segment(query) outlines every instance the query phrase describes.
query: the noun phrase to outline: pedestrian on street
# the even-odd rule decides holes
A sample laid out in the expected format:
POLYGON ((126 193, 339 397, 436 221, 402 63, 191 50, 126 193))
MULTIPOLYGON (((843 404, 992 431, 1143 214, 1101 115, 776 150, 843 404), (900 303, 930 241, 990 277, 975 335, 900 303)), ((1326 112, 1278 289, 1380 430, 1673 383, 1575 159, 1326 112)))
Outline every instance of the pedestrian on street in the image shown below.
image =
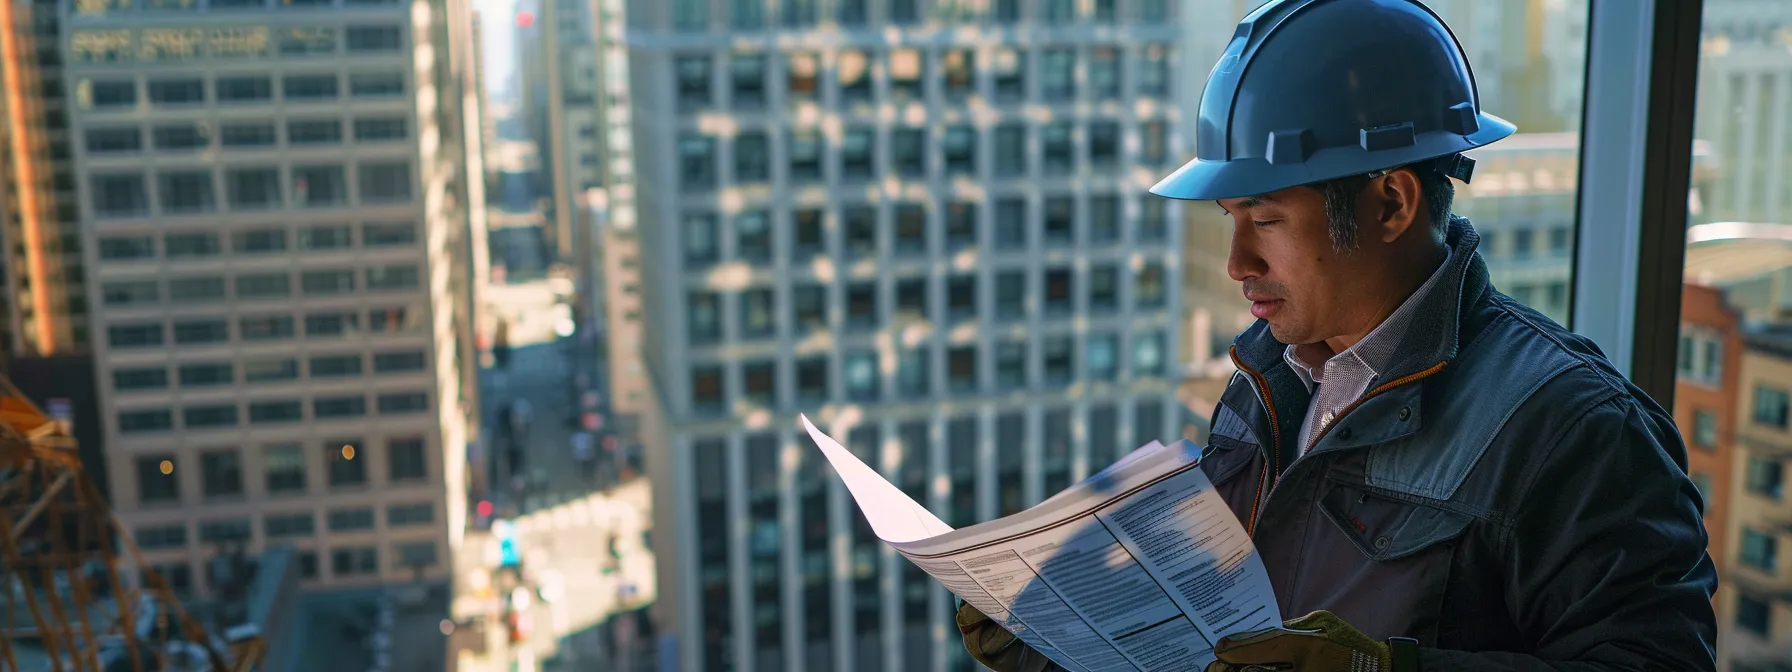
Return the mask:
MULTIPOLYGON (((1229 636, 1217 642, 1208 672, 1272 669, 1314 672, 1715 670, 1714 570, 1701 517, 1703 502, 1686 473, 1686 450, 1670 414, 1618 372, 1593 343, 1499 292, 1490 281, 1474 226, 1450 213, 1454 179, 1469 181, 1474 163, 1460 153, 1508 137, 1516 127, 1482 109, 1463 50, 1439 18, 1416 0, 1273 0, 1245 17, 1206 86, 1199 112, 1195 159, 1151 189, 1158 196, 1217 203, 1233 220, 1227 273, 1241 284, 1257 322, 1236 338, 1231 352, 1239 371, 1219 400, 1201 467, 1257 545, 1286 622, 1284 627, 1229 636)), ((1060 669, 967 604, 957 614, 965 643, 976 660, 998 671, 1060 669)))

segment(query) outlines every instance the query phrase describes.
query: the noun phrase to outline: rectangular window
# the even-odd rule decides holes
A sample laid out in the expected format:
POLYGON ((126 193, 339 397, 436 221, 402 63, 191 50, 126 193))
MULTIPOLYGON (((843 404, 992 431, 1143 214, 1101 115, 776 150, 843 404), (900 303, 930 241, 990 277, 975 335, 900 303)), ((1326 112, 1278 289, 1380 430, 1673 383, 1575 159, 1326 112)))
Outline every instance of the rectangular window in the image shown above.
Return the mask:
POLYGON ((287 101, 312 101, 334 99, 339 96, 338 76, 334 74, 289 74, 282 78, 282 96, 287 101))
MULTIPOLYGON (((294 26, 279 29, 275 36, 278 51, 281 56, 298 57, 309 55, 328 55, 336 52, 338 34, 334 27, 312 26, 294 26)), ((328 1, 310 0, 285 0, 284 4, 298 6, 306 6, 329 5, 328 1)))
POLYGON ((387 142, 387 140, 404 140, 410 136, 410 125, 405 123, 403 116, 360 116, 355 122, 355 142, 387 142))
POLYGON ((1005 250, 1025 249, 1028 245, 1028 230, 1027 203, 1024 198, 1014 197, 998 199, 995 204, 995 248, 1005 250))
POLYGON ((363 395, 347 396, 323 397, 313 400, 313 414, 319 419, 364 417, 367 413, 366 399, 363 395))
POLYGON ((1147 262, 1137 273, 1135 277, 1134 298, 1135 305, 1142 308, 1157 308, 1164 306, 1165 296, 1165 287, 1164 266, 1158 262, 1147 262))
POLYGON ((764 407, 776 406, 776 363, 770 360, 746 362, 741 365, 742 393, 745 400, 764 407))
POLYGON ((286 124, 287 143, 297 146, 320 145, 333 145, 342 143, 341 121, 337 119, 326 119, 322 120, 289 120, 286 124))
POLYGON ((206 88, 204 80, 196 78, 174 78, 172 79, 153 79, 148 82, 149 99, 154 105, 194 105, 206 103, 206 88))
POLYGON ((252 536, 253 524, 251 519, 245 518, 204 521, 200 521, 198 536, 201 543, 210 544, 225 542, 236 542, 249 540, 252 536))
POLYGON ((160 125, 152 128, 152 136, 156 150, 169 151, 182 151, 204 149, 210 145, 209 130, 203 130, 196 124, 186 123, 174 125, 160 125))
POLYGON ((103 109, 135 106, 138 100, 136 83, 130 80, 120 81, 100 81, 88 80, 91 94, 91 104, 93 108, 103 109))
POLYGON ((182 364, 178 369, 178 378, 182 387, 207 387, 230 384, 234 382, 234 366, 227 362, 201 362, 182 364))
POLYGON ((978 386, 976 345, 963 345, 950 348, 947 353, 948 388, 955 393, 974 393, 978 386))
POLYGON ((828 328, 829 324, 826 288, 814 285, 799 285, 792 287, 792 327, 799 335, 828 328))
POLYGON ((428 475, 428 464, 426 443, 424 437, 402 437, 388 440, 389 480, 394 483, 424 480, 428 475))
POLYGON ((331 551, 331 571, 333 576, 346 578, 361 575, 375 575, 379 572, 378 548, 374 546, 365 546, 361 547, 338 547, 331 551))
POLYGON ((1147 121, 1141 125, 1142 145, 1140 156, 1141 161, 1148 165, 1162 165, 1167 159, 1167 123, 1160 120, 1147 121))
POLYGON ((741 337, 746 338, 761 338, 775 335, 776 319, 775 292, 772 288, 745 290, 740 295, 740 317, 741 337))
POLYGON ((171 278, 168 282, 170 301, 176 304, 217 301, 226 297, 226 284, 223 277, 200 277, 198 278, 171 278))
POLYGON ((954 101, 962 100, 976 89, 976 60, 974 51, 966 49, 947 50, 941 54, 940 66, 942 87, 948 99, 954 101))
POLYGON ((203 494, 208 499, 232 497, 240 497, 243 493, 243 483, 240 456, 236 450, 203 451, 200 455, 201 459, 203 494))
POLYGON ((403 96, 405 92, 405 78, 403 72, 389 72, 385 73, 353 73, 349 75, 350 95, 355 98, 378 98, 403 96))
POLYGON ((190 213, 207 212, 215 209, 216 205, 211 172, 207 170, 202 171, 184 171, 160 173, 157 177, 157 184, 162 210, 169 213, 190 213))
POLYGON ((423 413, 429 410, 429 395, 424 392, 402 392, 381 394, 377 397, 377 407, 381 415, 397 415, 423 413))
POLYGON ((366 269, 366 290, 397 290, 416 289, 420 284, 420 271, 415 265, 405 264, 398 264, 375 267, 366 269))
POLYGON ((149 207, 149 203, 143 175, 127 173, 115 173, 111 174, 95 174, 90 179, 92 206, 95 215, 103 217, 126 217, 147 214, 149 207))
POLYGON ((1778 429, 1786 429, 1788 425, 1788 417, 1789 403, 1792 399, 1786 389, 1757 384, 1754 389, 1753 418, 1755 423, 1778 429))
POLYGON ((1118 369, 1118 337, 1113 334, 1089 334, 1085 344, 1085 366, 1088 377, 1093 380, 1105 381, 1114 379, 1118 369))
POLYGON ((296 203, 303 207, 328 207, 347 203, 348 197, 345 170, 341 165, 312 165, 310 166, 293 166, 292 171, 292 189, 296 203))
POLYGON ((876 212, 871 206, 848 206, 841 209, 843 237, 845 252, 849 258, 872 256, 877 253, 878 239, 876 212))
POLYGON ((895 284, 895 304, 893 313, 898 317, 911 320, 928 320, 928 280, 924 277, 898 279, 895 284))
POLYGON ((1120 131, 1118 122, 1110 121, 1095 121, 1088 126, 1089 136, 1089 157, 1092 168, 1111 167, 1119 163, 1120 131))
POLYGON ((233 235, 231 244, 239 254, 253 254, 280 253, 287 248, 287 229, 247 229, 247 231, 237 231, 237 235, 233 235))
POLYGON ((167 370, 162 367, 145 367, 141 368, 120 368, 113 371, 114 390, 123 391, 157 389, 165 389, 168 384, 167 370))
POLYGON ((925 177, 927 173, 927 147, 925 130, 914 128, 898 128, 890 131, 891 163, 891 172, 904 177, 925 177))
POLYGON ((162 345, 164 341, 164 328, 161 322, 150 324, 124 324, 112 325, 108 327, 108 345, 115 349, 156 347, 162 345))
MULTIPOLYGON (((136 467, 139 502, 145 504, 164 502, 174 502, 179 500, 179 486, 178 477, 174 469, 174 454, 159 454, 136 457, 136 467)), ((121 431, 141 431, 139 430, 124 430, 124 414, 120 413, 121 431)), ((164 430, 170 427, 159 427, 164 430)))
POLYGON ((1119 270, 1114 264, 1103 264, 1090 267, 1088 279, 1088 309, 1093 313, 1101 313, 1110 312, 1117 309, 1119 304, 1119 270))
POLYGON ((283 444, 268 447, 264 455, 266 462, 266 483, 269 493, 302 493, 306 488, 306 477, 307 469, 301 446, 294 444, 283 444))
POLYGON ((974 319, 978 313, 977 288, 977 276, 968 274, 950 275, 947 280, 947 318, 951 321, 974 319))
POLYGON ((188 531, 187 526, 184 522, 169 525, 149 526, 138 527, 135 532, 135 540, 138 547, 145 550, 156 550, 186 548, 188 541, 188 531))
POLYGON ((1043 238, 1048 245, 1062 247, 1072 245, 1075 241, 1075 202, 1073 197, 1048 197, 1044 203, 1043 238))
MULTIPOLYGON (((254 210, 280 207, 283 203, 283 192, 278 168, 232 168, 226 170, 226 192, 230 207, 237 210, 254 210)), ((271 134, 271 125, 266 131, 271 134)), ((238 252, 243 251, 239 245, 238 252)))
POLYGON ((1718 419, 1716 413, 1703 409, 1696 409, 1693 414, 1693 428, 1692 437, 1694 446, 1708 450, 1715 450, 1718 445, 1718 419))
POLYGON ((98 244, 99 258, 104 261, 116 261, 153 258, 156 254, 155 239, 149 236, 113 236, 99 239, 98 244))
POLYGON ((912 203, 901 203, 893 206, 894 228, 894 252, 899 255, 922 255, 928 252, 928 232, 926 212, 924 206, 912 203))
POLYGON ((242 338, 247 341, 259 341, 278 340, 292 338, 295 334, 295 322, 291 316, 283 315, 271 315, 269 316, 254 316, 241 318, 240 327, 242 338))
POLYGON ((879 314, 877 285, 872 282, 849 283, 845 289, 845 305, 846 309, 845 326, 850 330, 866 330, 875 328, 879 320, 879 314))
POLYGON ((823 142, 820 133, 814 130, 798 130, 790 132, 788 145, 789 155, 789 165, 788 178, 793 182, 823 180, 822 162, 824 153, 823 142))
POLYGON ((770 157, 767 134, 759 131, 748 131, 737 135, 734 141, 734 178, 737 183, 753 183, 764 182, 770 179, 770 157))
POLYGON ((901 397, 909 399, 922 399, 931 395, 931 379, 932 349, 924 345, 915 349, 904 351, 899 355, 897 369, 897 392, 901 397))
POLYGON ((1059 315, 1068 314, 1074 310, 1075 302, 1074 271, 1069 268, 1047 268, 1044 272, 1044 309, 1048 314, 1059 315))
POLYGON ((171 258, 206 257, 217 256, 223 252, 219 234, 211 232, 199 232, 197 233, 169 233, 164 236, 166 254, 171 258))
POLYGON ((1777 570, 1777 538, 1771 533, 1766 533, 1744 526, 1740 557, 1743 564, 1771 574, 1777 570))
POLYGON ((995 99, 1006 102, 1020 101, 1026 97, 1026 83, 1025 79, 1026 55, 1025 51, 1008 48, 999 48, 993 52, 991 65, 995 99))
POLYGON ((434 523, 433 504, 429 502, 422 502, 413 504, 398 504, 390 505, 387 509, 387 521, 388 527, 397 528, 407 527, 428 526, 434 523))
POLYGON ((875 169, 875 130, 868 128, 851 128, 843 131, 840 152, 842 180, 867 180, 873 176, 875 169))
POLYGON ((1054 123, 1041 129, 1041 145, 1044 170, 1049 174, 1066 174, 1075 170, 1075 148, 1073 126, 1068 123, 1054 123))
POLYGON ((796 394, 799 402, 810 403, 825 401, 830 397, 828 362, 827 357, 811 357, 797 360, 794 364, 796 394))
POLYGON ((1044 49, 1040 55, 1041 85, 1041 96, 1048 101, 1066 101, 1076 98, 1076 53, 1073 49, 1063 48, 1044 49))
POLYGON ((237 276, 237 299, 281 299, 292 296, 292 276, 283 272, 259 272, 250 276, 237 276))
POLYGON ((1119 49, 1111 46, 1091 47, 1088 77, 1092 96, 1099 100, 1109 100, 1119 98, 1121 94, 1122 72, 1122 62, 1119 49))
POLYGON ((869 16, 867 0, 836 0, 835 6, 837 10, 837 22, 842 25, 852 27, 865 25, 869 16))
POLYGON ((353 271, 344 269, 305 270, 301 275, 301 291, 308 296, 324 296, 341 294, 350 292, 354 290, 355 280, 353 271))
POLYGON ((1139 243, 1159 243, 1167 240, 1167 224, 1168 220, 1166 199, 1160 198, 1146 198, 1140 204, 1141 212, 1136 235, 1139 243))
POLYGON ((1752 456, 1748 459, 1745 475, 1745 486, 1748 491, 1777 501, 1781 499, 1783 492, 1783 465, 1780 461, 1752 456))
POLYGON ((302 250, 325 250, 342 249, 352 247, 352 231, 348 225, 319 225, 304 227, 298 230, 297 235, 298 248, 302 250))
POLYGON ((877 353, 867 352, 848 353, 843 360, 843 374, 846 397, 853 401, 875 401, 881 398, 881 376, 878 366, 877 353))
POLYGON ((1028 173, 1028 162, 1026 152, 1027 131, 1025 126, 1020 124, 1006 123, 996 127, 994 131, 994 170, 997 176, 1008 177, 1024 175, 1028 173))
POLYGON ((408 162, 398 161, 394 162, 363 162, 357 168, 358 190, 361 203, 390 203, 410 200, 412 196, 410 167, 408 162))
POLYGON ((736 241, 736 255, 739 259, 754 263, 770 263, 773 253, 773 246, 769 220, 769 213, 765 211, 755 210, 741 213, 734 217, 734 226, 736 241))
POLYGON ((920 49, 906 48, 899 48, 889 51, 889 77, 890 95, 893 101, 900 103, 906 101, 924 99, 924 89, 922 84, 925 72, 925 59, 920 49))
POLYGON ((699 269, 720 261, 720 246, 715 213, 703 213, 685 213, 683 220, 683 228, 684 262, 688 269, 699 269))
POLYGON ((252 76, 237 76, 219 77, 216 81, 218 100, 223 103, 238 103, 268 101, 272 100, 272 80, 266 76, 252 76))
POLYGON ((422 329, 422 325, 417 313, 410 310, 405 307, 391 307, 387 308, 376 308, 368 310, 368 330, 373 333, 396 333, 415 332, 422 329))
POLYGON ((1043 376, 1046 382, 1056 384, 1066 383, 1072 380, 1075 374, 1074 345, 1073 337, 1066 335, 1043 338, 1041 343, 1043 376))
POLYGON ((282 380, 293 380, 299 376, 299 359, 290 357, 262 357, 258 358, 248 358, 242 362, 242 377, 245 382, 257 383, 278 382, 282 380))
POLYGON ((358 329, 359 317, 357 313, 351 312, 321 312, 308 314, 305 319, 306 336, 310 338, 324 338, 344 336, 358 329))
POLYGON ((1023 270, 1005 270, 997 273, 995 277, 995 314, 998 319, 1007 320, 1025 319, 1027 312, 1027 272, 1023 270))
POLYGON ((370 247, 388 247, 412 245, 417 242, 417 225, 413 222, 396 222, 394 223, 371 223, 363 224, 361 228, 363 246, 370 247))
POLYGON ((123 433, 141 433, 167 431, 173 428, 173 412, 166 409, 149 410, 120 411, 117 416, 119 431, 123 433))
POLYGON ((102 304, 109 306, 142 306, 158 304, 161 300, 160 284, 154 279, 133 280, 107 282, 102 285, 102 304))
POLYGON ((977 173, 976 152, 978 137, 976 128, 968 126, 957 126, 946 129, 942 144, 945 171, 949 175, 971 175, 977 173))
POLYGON ((313 355, 308 362, 311 377, 330 377, 359 376, 363 370, 363 363, 362 354, 321 355, 313 355))
MULTIPOLYGON (((732 108, 738 111, 749 111, 763 108, 766 102, 767 60, 764 54, 734 54, 730 60, 731 100, 732 108)), ((707 87, 707 72, 705 72, 703 86, 707 87)))
POLYGON ((102 128, 90 129, 85 132, 84 144, 87 152, 91 154, 139 152, 142 148, 142 135, 140 129, 133 127, 125 128, 102 128))
MULTIPOLYGON (((271 424, 297 422, 303 419, 302 403, 294 398, 289 400, 255 401, 249 402, 249 419, 251 424, 271 424)), ((283 361, 292 363, 296 371, 296 360, 287 359, 283 361)), ((245 370, 250 369, 250 364, 245 363, 245 370)))
POLYGON ((1142 95, 1155 96, 1168 96, 1170 84, 1170 64, 1174 57, 1172 47, 1162 44, 1151 44, 1141 50, 1141 61, 1138 76, 1138 93, 1142 95))
POLYGON ((196 320, 177 321, 173 325, 174 339, 177 344, 190 345, 221 343, 229 340, 229 331, 227 321, 220 319, 202 319, 196 320))
POLYGON ((689 133, 681 134, 679 142, 679 151, 680 187, 692 190, 706 190, 714 188, 716 180, 715 151, 715 138, 689 133))
POLYGON ((689 341, 693 344, 706 344, 718 342, 722 336, 721 310, 720 295, 714 292, 698 291, 687 294, 687 332, 689 341))
POLYGON ((375 373, 395 373, 421 371, 425 369, 427 365, 426 353, 420 350, 394 352, 377 352, 373 354, 373 367, 375 373))
POLYGON ((1141 333, 1135 333, 1133 337, 1132 375, 1136 378, 1154 377, 1163 376, 1166 368, 1165 351, 1165 339, 1163 331, 1148 331, 1141 333))
POLYGON ((315 535, 315 515, 311 512, 284 514, 269 514, 264 517, 264 533, 270 539, 281 539, 310 537, 315 535))
POLYGON ((873 98, 870 59, 864 51, 854 50, 842 50, 837 57, 836 72, 838 89, 842 104, 849 105, 868 102, 873 98))
POLYGON ((994 363, 995 367, 995 383, 997 387, 1006 390, 1011 390, 1025 387, 1027 383, 1027 342, 1023 340, 998 341, 995 345, 994 363))
POLYGON ((1768 637, 1772 631, 1771 626, 1772 607, 1770 602, 1747 594, 1742 594, 1737 597, 1736 620, 1736 625, 1741 628, 1761 637, 1768 637))
POLYGON ((725 403, 725 393, 723 385, 723 373, 721 367, 712 365, 693 366, 690 373, 693 410, 701 413, 712 413, 721 412, 725 403))
POLYGON ((330 532, 347 532, 369 530, 375 528, 375 519, 374 510, 370 508, 331 509, 327 514, 328 528, 330 532))
POLYGON ((433 542, 415 542, 396 545, 398 568, 414 571, 434 567, 438 564, 438 552, 437 545, 433 542))
POLYGON ((323 456, 328 470, 328 484, 333 488, 362 485, 366 483, 366 458, 358 453, 363 445, 360 439, 340 439, 325 442, 322 447, 323 456))
POLYGON ((818 84, 819 64, 817 54, 806 52, 798 52, 785 55, 786 91, 787 103, 796 104, 816 101, 818 93, 818 84))
POLYGON ((401 51, 405 46, 400 26, 348 26, 346 30, 346 46, 349 53, 401 51))
POLYGON ((183 423, 187 429, 206 428, 230 427, 238 425, 238 407, 233 405, 209 405, 188 407, 183 409, 183 423))

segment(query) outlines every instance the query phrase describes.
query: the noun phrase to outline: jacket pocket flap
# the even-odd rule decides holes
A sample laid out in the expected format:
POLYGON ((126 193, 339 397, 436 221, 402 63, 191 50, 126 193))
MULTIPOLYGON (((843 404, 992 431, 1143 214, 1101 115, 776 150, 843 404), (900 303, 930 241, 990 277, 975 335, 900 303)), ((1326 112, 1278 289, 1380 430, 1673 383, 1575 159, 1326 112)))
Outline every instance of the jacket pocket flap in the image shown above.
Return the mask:
POLYGON ((1214 434, 1209 436, 1209 444, 1203 452, 1200 466, 1207 475, 1210 482, 1217 484, 1229 480, 1250 464, 1259 451, 1258 446, 1232 437, 1214 434))
POLYGON ((1474 520, 1473 516, 1456 511, 1396 498, 1356 485, 1334 483, 1320 501, 1320 509, 1367 557, 1379 561, 1388 561, 1411 555, 1432 546, 1457 539, 1474 520))

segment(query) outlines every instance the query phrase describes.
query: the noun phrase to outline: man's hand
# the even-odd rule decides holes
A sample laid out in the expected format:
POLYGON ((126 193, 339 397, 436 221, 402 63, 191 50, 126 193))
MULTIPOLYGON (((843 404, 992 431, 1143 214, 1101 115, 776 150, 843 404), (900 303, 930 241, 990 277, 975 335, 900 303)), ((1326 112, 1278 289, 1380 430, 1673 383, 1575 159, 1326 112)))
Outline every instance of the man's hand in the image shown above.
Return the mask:
POLYGON ((1063 670, 1048 659, 1017 639, 1014 635, 968 603, 961 603, 955 619, 966 647, 974 660, 986 667, 997 672, 1045 672, 1063 670))
POLYGON ((1259 670, 1289 670, 1295 672, 1388 672, 1392 669, 1391 654, 1387 644, 1373 640, 1328 611, 1321 610, 1284 624, 1283 628, 1272 628, 1224 637, 1215 646, 1216 661, 1206 667, 1206 672, 1255 672, 1259 670))

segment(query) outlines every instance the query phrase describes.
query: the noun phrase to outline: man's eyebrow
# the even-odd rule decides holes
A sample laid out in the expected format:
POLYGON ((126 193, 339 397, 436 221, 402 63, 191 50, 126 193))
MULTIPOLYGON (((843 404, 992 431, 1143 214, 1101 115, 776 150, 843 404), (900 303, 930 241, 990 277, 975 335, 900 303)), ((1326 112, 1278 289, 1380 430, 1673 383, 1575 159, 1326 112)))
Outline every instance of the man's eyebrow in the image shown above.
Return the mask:
MULTIPOLYGON (((1269 201, 1273 200, 1271 196, 1267 195, 1261 195, 1244 198, 1240 201, 1238 206, 1244 208, 1251 208, 1260 206, 1269 201)), ((1215 203, 1225 214, 1230 215, 1231 211, 1225 208, 1217 199, 1215 203)))

